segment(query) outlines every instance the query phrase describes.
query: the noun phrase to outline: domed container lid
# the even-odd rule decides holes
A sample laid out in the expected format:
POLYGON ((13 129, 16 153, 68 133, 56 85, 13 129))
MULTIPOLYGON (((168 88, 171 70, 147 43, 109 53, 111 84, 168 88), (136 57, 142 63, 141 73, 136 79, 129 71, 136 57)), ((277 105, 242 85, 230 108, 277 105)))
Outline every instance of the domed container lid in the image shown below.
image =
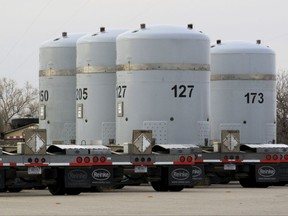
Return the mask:
MULTIPOLYGON (((146 24, 141 24, 140 28, 135 30, 131 30, 119 35, 117 38, 117 65, 125 65, 129 64, 129 68, 133 68, 133 64, 182 64, 201 64, 208 68, 209 68, 210 51, 210 42, 209 37, 202 33, 193 29, 193 25, 189 24, 187 27, 183 27, 167 25, 155 25, 146 27, 146 24)), ((155 65, 156 68, 161 68, 161 65, 155 65)))
POLYGON ((276 67, 275 64, 275 52, 270 48, 268 46, 262 45, 260 40, 258 40, 254 43, 245 41, 225 41, 217 40, 216 44, 211 46, 211 80, 238 80, 275 80, 276 67), (225 77, 216 76, 216 74, 225 75, 225 77))
POLYGON ((76 43, 79 38, 85 34, 83 33, 78 33, 68 34, 65 32, 63 32, 61 37, 56 38, 48 40, 41 45, 39 51, 39 77, 46 76, 75 76, 76 72, 76 43))
POLYGON ((50 39, 44 42, 40 47, 41 50, 41 48, 54 47, 75 47, 76 45, 77 40, 82 36, 86 34, 84 33, 75 33, 69 34, 66 32, 62 32, 62 33, 61 37, 57 37, 52 39, 50 39))
POLYGON ((99 32, 93 33, 89 33, 78 39, 77 44, 77 45, 79 44, 104 42, 116 42, 116 37, 120 34, 127 31, 127 29, 107 29, 106 31, 105 27, 101 27, 99 32))
POLYGON ((77 73, 84 73, 105 72, 116 72, 116 36, 128 30, 120 29, 109 29, 107 30, 103 27, 101 27, 99 32, 95 33, 90 33, 80 38, 77 42, 77 73))
POLYGON ((229 54, 233 53, 237 53, 242 54, 240 53, 245 53, 250 54, 248 53, 254 54, 258 54, 256 53, 263 54, 275 54, 275 52, 268 46, 262 45, 260 40, 257 40, 256 43, 254 43, 246 41, 226 41, 222 42, 221 40, 217 40, 216 44, 211 46, 211 54, 225 54, 225 53, 229 54))
POLYGON ((132 39, 190 39, 194 39, 209 40, 209 37, 202 33, 193 29, 193 25, 192 24, 188 24, 187 28, 181 27, 182 26, 164 25, 153 25, 148 27, 147 28, 145 24, 141 24, 139 29, 133 30, 128 31, 120 35, 119 36, 117 40, 132 39))

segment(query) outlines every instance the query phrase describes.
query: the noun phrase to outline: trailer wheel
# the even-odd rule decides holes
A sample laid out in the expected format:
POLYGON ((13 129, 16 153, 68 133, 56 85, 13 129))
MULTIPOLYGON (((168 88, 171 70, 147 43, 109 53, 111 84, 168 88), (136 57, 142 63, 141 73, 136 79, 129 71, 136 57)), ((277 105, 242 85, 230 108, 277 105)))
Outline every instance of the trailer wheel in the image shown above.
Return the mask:
POLYGON ((62 169, 56 169, 58 170, 54 170, 57 175, 55 181, 56 179, 56 183, 51 185, 48 185, 48 189, 51 194, 54 195, 65 195, 66 191, 65 187, 64 170, 62 169))
POLYGON ((104 187, 100 186, 93 186, 95 187, 91 187, 90 192, 96 193, 99 192, 103 192, 104 191, 104 187))
POLYGON ((184 188, 184 186, 169 186, 169 191, 174 192, 179 192, 183 190, 184 188))
POLYGON ((288 183, 284 182, 277 182, 272 184, 274 185, 272 186, 284 186, 288 183))
POLYGON ((47 186, 35 186, 34 189, 37 190, 45 190, 47 186))
POLYGON ((69 195, 79 195, 81 192, 81 190, 76 188, 72 189, 68 188, 70 189, 66 189, 66 194, 69 195))
POLYGON ((255 179, 247 178, 243 178, 245 179, 240 179, 239 181, 240 185, 244 188, 266 188, 270 186, 268 183, 258 182, 255 181, 255 179))
POLYGON ((119 190, 124 188, 126 186, 124 185, 115 185, 114 188, 115 189, 119 190))
POLYGON ((240 185, 244 188, 252 188, 253 186, 252 182, 253 183, 254 182, 249 181, 251 180, 247 178, 243 179, 240 179, 239 181, 240 185))
POLYGON ((165 192, 169 190, 169 188, 168 183, 166 183, 161 180, 162 181, 157 181, 151 182, 151 184, 154 190, 158 192, 165 192))
POLYGON ((49 192, 53 195, 65 195, 66 192, 65 189, 64 185, 56 183, 58 184, 54 185, 49 185, 48 188, 49 192))
POLYGON ((17 193, 23 190, 21 189, 23 188, 8 188, 8 191, 12 193, 17 193))
POLYGON ((164 167, 161 170, 161 179, 157 181, 152 181, 151 184, 154 190, 158 192, 164 192, 169 191, 168 174, 168 168, 164 167))
POLYGON ((0 193, 7 192, 7 188, 2 188, 1 190, 0 188, 0 193))

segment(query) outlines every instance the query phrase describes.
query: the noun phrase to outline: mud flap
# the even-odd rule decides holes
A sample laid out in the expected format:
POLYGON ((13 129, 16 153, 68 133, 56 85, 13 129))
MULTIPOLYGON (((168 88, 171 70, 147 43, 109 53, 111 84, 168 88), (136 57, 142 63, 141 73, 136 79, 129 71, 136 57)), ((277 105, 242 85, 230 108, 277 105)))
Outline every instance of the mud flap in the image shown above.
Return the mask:
POLYGON ((278 165, 270 164, 257 164, 255 168, 256 168, 255 170, 256 178, 256 182, 277 182, 279 181, 278 170, 278 165))
POLYGON ((202 181, 204 180, 205 174, 204 165, 200 164, 196 164, 198 165, 192 166, 192 178, 193 182, 197 182, 202 181))
POLYGON ((169 170, 168 181, 170 186, 191 186, 193 182, 192 179, 192 166, 172 166, 171 168, 170 166, 168 172, 169 170))
POLYGON ((105 166, 101 167, 97 167, 91 168, 91 182, 92 186, 108 186, 113 184, 113 176, 114 172, 113 171, 113 167, 105 166))
POLYGON ((91 187, 90 168, 66 168, 65 171, 65 187, 68 188, 89 188, 91 187))
POLYGON ((5 187, 5 170, 4 169, 0 169, 0 189, 4 189, 5 187))
POLYGON ((278 173, 279 181, 281 181, 288 182, 288 166, 285 162, 285 164, 280 164, 278 169, 278 173))

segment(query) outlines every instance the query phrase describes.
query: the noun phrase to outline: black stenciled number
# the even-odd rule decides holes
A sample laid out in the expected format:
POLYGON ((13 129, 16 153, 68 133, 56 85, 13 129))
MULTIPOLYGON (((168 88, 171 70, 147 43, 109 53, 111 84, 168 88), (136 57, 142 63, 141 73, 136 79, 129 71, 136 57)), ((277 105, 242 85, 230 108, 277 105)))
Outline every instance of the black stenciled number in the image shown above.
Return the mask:
POLYGON ((125 85, 121 86, 117 86, 116 90, 117 96, 117 98, 124 98, 125 96, 126 91, 127 87, 128 86, 125 85))
POLYGON ((258 101, 259 103, 263 103, 264 101, 264 94, 263 93, 259 93, 258 95, 259 97, 258 101))
POLYGON ((49 95, 48 90, 41 90, 39 93, 39 98, 41 102, 46 101, 50 100, 49 99, 49 95))
POLYGON ((243 96, 247 99, 246 100, 247 104, 252 103, 252 104, 256 102, 260 103, 261 105, 264 101, 264 94, 262 93, 249 93, 249 92, 243 96))
POLYGON ((192 93, 194 88, 194 85, 175 85, 170 89, 173 91, 175 99, 176 98, 186 98, 186 97, 190 98, 192 97, 192 93))
POLYGON ((76 91, 76 100, 83 100, 81 99, 86 100, 88 97, 88 88, 77 88, 76 91))

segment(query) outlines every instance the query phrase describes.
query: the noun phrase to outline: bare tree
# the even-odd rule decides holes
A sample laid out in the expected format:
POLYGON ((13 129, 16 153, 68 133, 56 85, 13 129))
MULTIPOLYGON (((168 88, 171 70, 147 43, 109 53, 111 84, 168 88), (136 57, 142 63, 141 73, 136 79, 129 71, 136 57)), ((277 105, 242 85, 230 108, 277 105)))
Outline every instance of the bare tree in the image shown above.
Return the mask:
POLYGON ((283 71, 281 71, 277 74, 276 89, 277 110, 277 143, 288 143, 288 76, 287 72, 283 71))
POLYGON ((36 104, 38 104, 38 90, 26 81, 24 88, 18 88, 16 84, 15 80, 4 78, 0 79, 0 108, 4 131, 9 130, 9 121, 15 116, 19 117, 27 115, 33 116, 37 115, 38 108, 36 110, 36 104))

